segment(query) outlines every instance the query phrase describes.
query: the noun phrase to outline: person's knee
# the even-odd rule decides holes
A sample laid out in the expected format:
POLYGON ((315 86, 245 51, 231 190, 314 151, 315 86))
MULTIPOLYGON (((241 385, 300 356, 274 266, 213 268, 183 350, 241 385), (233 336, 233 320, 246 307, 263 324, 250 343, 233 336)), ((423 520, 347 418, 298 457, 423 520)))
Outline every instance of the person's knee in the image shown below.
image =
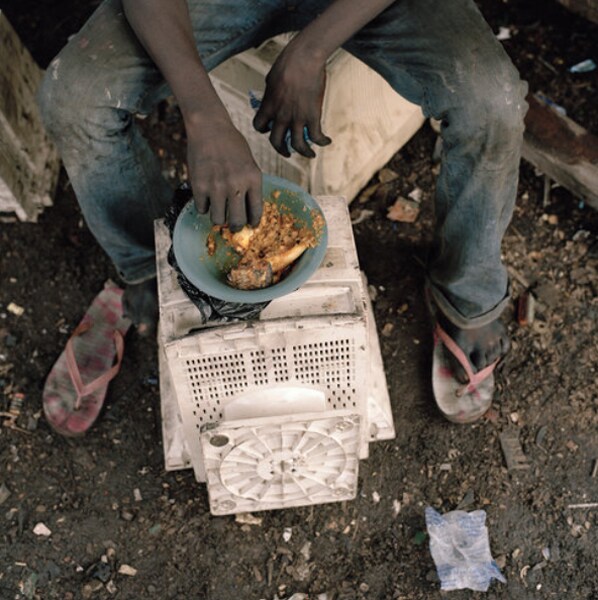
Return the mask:
POLYGON ((487 138, 488 136, 506 143, 511 140, 517 142, 521 139, 524 129, 524 119, 527 109, 527 104, 525 99, 527 92, 527 83, 521 80, 518 72, 507 58, 490 64, 486 65, 483 74, 477 75, 473 74, 470 81, 471 91, 469 102, 468 116, 471 129, 469 133, 487 138))
POLYGON ((43 123, 50 136, 55 140, 69 129, 70 124, 77 121, 77 116, 81 108, 81 102, 76 100, 74 91, 71 86, 67 83, 66 78, 61 76, 60 59, 56 58, 50 65, 46 71, 37 92, 37 101, 43 123))

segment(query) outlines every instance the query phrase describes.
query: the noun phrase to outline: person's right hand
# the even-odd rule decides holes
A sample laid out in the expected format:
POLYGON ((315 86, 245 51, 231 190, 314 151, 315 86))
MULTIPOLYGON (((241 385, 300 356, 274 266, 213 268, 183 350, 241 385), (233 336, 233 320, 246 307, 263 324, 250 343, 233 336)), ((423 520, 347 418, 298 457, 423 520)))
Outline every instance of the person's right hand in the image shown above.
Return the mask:
POLYGON ((195 130, 187 124, 187 135, 188 139, 187 158, 191 185, 196 206, 199 213, 204 215, 209 209, 212 222, 217 225, 228 224, 232 231, 238 231, 247 223, 253 226, 258 225, 262 212, 262 174, 253 157, 245 138, 230 122, 222 121, 208 124, 204 123, 195 130))

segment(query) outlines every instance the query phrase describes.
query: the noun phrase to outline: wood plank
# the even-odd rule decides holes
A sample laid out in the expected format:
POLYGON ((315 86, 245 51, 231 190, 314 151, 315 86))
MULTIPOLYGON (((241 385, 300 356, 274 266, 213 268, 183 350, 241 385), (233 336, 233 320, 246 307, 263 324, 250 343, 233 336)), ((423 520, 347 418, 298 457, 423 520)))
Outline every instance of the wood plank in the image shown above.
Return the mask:
POLYGON ((598 0, 556 0, 561 4, 573 12, 580 15, 593 22, 598 24, 598 0))
POLYGON ((46 134, 35 98, 43 73, 20 40, 4 14, 0 10, 0 212, 15 212, 20 219, 34 221, 45 206, 51 205, 58 176, 60 163, 57 151, 46 134))
POLYGON ((524 158, 552 179, 594 208, 598 210, 598 137, 589 132, 566 116, 559 113, 536 95, 529 94, 527 98, 529 109, 525 121, 526 128, 522 152, 524 158))

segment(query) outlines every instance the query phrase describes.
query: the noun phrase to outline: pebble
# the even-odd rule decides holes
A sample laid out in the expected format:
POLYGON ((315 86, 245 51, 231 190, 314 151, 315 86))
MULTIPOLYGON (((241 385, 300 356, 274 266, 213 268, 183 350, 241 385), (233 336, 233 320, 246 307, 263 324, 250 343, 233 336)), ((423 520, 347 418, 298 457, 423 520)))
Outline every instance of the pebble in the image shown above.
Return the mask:
POLYGON ((106 589, 110 594, 114 594, 117 592, 117 588, 114 582, 111 580, 105 585, 106 589))
POLYGON ((123 575, 130 576, 135 576, 137 573, 137 569, 131 566, 126 564, 122 564, 118 569, 118 573, 123 575))
POLYGON ((47 537, 51 535, 52 533, 50 529, 44 524, 44 523, 40 522, 34 526, 33 531, 35 535, 47 537))
POLYGON ((1 505, 10 497, 11 493, 11 492, 4 482, 0 486, 0 505, 1 505))

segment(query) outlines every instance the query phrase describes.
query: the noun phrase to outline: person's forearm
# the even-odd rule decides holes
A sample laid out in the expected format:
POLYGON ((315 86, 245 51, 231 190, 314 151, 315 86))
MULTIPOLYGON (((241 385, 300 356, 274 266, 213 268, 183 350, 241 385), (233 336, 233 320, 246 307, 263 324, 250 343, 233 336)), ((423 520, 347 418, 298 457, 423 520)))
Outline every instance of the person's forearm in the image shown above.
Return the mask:
POLYGON ((211 122, 229 119, 228 114, 215 92, 197 51, 185 0, 122 0, 124 11, 128 21, 139 40, 155 63, 170 86, 177 100, 187 126, 207 120, 211 122))
POLYGON ((325 62, 331 54, 357 32, 396 0, 335 0, 330 6, 293 38, 293 44, 299 46, 309 52, 315 58, 320 61, 325 62))

